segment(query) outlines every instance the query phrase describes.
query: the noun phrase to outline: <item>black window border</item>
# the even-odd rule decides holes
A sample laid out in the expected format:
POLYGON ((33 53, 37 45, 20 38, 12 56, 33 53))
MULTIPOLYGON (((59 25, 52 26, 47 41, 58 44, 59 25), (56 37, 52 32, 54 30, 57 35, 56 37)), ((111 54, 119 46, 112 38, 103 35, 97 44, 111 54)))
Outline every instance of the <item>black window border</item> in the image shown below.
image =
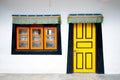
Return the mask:
MULTIPOLYGON (((21 27, 25 26, 23 27, 29 27, 33 24, 13 24, 12 29, 12 45, 11 54, 14 55, 62 55, 61 42, 61 33, 60 24, 42 24, 43 27, 45 27, 45 25, 56 25, 57 29, 57 50, 17 50, 16 47, 16 30, 17 26, 21 27)), ((39 25, 41 25, 40 23, 39 25)))

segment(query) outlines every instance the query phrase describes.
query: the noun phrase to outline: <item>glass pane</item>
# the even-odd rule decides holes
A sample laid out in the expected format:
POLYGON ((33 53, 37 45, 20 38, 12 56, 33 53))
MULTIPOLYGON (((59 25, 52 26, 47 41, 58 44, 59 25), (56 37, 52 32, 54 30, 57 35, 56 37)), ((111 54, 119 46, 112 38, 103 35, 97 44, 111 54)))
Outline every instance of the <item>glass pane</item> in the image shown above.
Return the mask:
POLYGON ((34 41, 38 41, 42 38, 39 36, 33 36, 32 40, 33 39, 34 41))
POLYGON ((54 30, 49 29, 48 28, 46 32, 47 34, 48 35, 54 34, 54 30))
POLYGON ((54 42, 47 42, 46 45, 47 48, 53 48, 54 46, 54 42))
POLYGON ((54 37, 52 36, 47 36, 47 40, 50 41, 54 41, 54 37))
POLYGON ((25 29, 20 29, 19 32, 19 34, 27 34, 27 30, 25 29))
POLYGON ((37 29, 36 29, 32 31, 32 34, 41 34, 41 30, 37 29))
POLYGON ((28 37, 26 36, 20 36, 19 40, 23 41, 24 40, 28 40, 28 37))
POLYGON ((33 42, 32 45, 32 47, 40 47, 41 45, 41 43, 39 42, 33 42))
POLYGON ((19 45, 19 47, 27 47, 28 45, 28 43, 26 42, 20 42, 19 45))

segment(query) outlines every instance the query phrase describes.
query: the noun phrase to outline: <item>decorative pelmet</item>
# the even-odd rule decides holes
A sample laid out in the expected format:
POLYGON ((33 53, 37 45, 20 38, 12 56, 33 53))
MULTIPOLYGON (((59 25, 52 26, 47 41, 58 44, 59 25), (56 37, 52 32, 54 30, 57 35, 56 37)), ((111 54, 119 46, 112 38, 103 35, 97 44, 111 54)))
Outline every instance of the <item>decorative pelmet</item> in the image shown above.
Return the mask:
POLYGON ((13 18, 12 23, 15 24, 60 24, 61 23, 61 19, 60 15, 12 15, 12 20, 13 18))
POLYGON ((103 15, 101 14, 69 14, 68 19, 68 23, 102 23, 103 21, 103 15))

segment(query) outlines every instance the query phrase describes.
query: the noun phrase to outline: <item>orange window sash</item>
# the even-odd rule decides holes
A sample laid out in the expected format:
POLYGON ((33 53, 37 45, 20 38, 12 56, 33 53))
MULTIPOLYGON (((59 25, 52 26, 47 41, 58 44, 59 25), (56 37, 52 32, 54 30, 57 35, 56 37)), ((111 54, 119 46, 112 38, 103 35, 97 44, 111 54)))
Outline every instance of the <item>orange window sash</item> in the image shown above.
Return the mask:
POLYGON ((41 49, 39 50, 43 49, 43 28, 41 27, 31 27, 30 29, 30 33, 31 37, 30 35, 30 41, 31 45, 30 46, 32 50, 37 50, 41 49), (33 42, 39 42, 40 43, 40 47, 34 47, 32 46, 33 42), (31 33, 34 31, 33 30, 40 30, 40 34, 35 34, 31 33), (33 40, 33 36, 38 37, 40 37, 40 40, 36 41, 33 40))
POLYGON ((44 49, 47 50, 56 50, 57 48, 57 28, 55 27, 45 27, 44 30, 44 49), (54 47, 47 47, 47 42, 50 43, 54 42, 52 43, 54 43, 54 47), (54 30, 54 34, 49 34, 48 36, 47 31, 48 30, 54 30), (49 36, 54 37, 54 40, 52 41, 47 40, 47 36, 48 38, 49 36))
POLYGON ((24 49, 22 50, 26 49, 29 49, 29 28, 25 27, 17 27, 16 32, 17 35, 16 36, 17 44, 16 45, 18 50, 21 49, 19 50, 24 49), (20 43, 23 42, 27 43, 27 46, 25 47, 20 47, 20 43), (27 34, 22 34, 18 33, 21 31, 19 30, 26 30, 27 32, 27 34), (27 38, 27 40, 20 40, 20 36, 26 36, 27 38))

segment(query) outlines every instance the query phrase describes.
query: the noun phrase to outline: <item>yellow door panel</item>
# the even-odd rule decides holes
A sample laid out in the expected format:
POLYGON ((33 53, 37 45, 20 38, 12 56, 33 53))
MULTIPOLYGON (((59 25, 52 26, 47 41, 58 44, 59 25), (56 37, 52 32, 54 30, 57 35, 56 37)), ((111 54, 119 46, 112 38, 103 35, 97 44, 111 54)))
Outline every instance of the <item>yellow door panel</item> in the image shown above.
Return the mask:
POLYGON ((76 65, 77 63, 76 68, 80 69, 78 68, 82 69, 83 67, 83 54, 81 53, 76 53, 76 62, 77 60, 76 65))
POLYGON ((91 48, 92 46, 92 41, 78 41, 76 44, 76 48, 91 48))
POLYGON ((90 23, 85 23, 81 24, 83 23, 77 23, 79 24, 74 24, 73 33, 73 37, 74 35, 73 40, 73 51, 74 49, 73 56, 73 72, 95 72, 96 68, 96 29, 94 24, 90 23))
POLYGON ((79 33, 76 34, 76 38, 79 39, 83 38, 83 33, 82 35, 83 31, 82 24, 78 24, 78 28, 75 30, 79 33))
POLYGON ((85 38, 88 39, 92 39, 93 33, 92 24, 86 24, 85 29, 85 38))
POLYGON ((85 68, 88 69, 92 69, 92 53, 86 53, 85 56, 86 61, 85 59, 86 62, 84 63, 86 63, 85 68))

